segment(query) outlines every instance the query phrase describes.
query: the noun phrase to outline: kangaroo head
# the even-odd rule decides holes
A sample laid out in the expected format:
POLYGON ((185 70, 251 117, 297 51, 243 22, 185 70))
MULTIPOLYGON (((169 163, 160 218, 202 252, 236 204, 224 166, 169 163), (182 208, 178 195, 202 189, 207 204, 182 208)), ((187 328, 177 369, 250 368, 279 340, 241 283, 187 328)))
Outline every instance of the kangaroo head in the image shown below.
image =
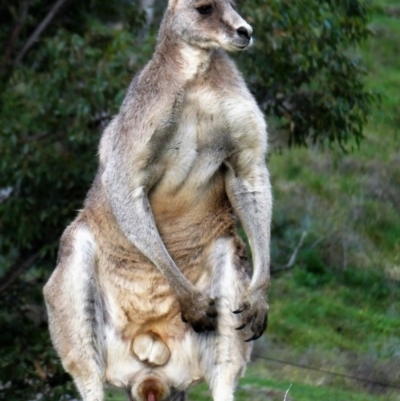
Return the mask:
POLYGON ((228 51, 243 50, 251 44, 252 27, 237 13, 233 0, 170 0, 166 16, 170 28, 175 34, 175 35, 190 45, 205 49, 222 48, 228 51))

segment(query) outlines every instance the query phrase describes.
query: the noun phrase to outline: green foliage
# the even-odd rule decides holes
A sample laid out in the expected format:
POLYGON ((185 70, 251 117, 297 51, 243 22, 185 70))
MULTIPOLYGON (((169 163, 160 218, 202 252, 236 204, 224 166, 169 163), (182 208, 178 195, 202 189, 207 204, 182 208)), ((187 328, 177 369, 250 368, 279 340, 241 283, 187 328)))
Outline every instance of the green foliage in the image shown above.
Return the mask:
MULTIPOLYGON (((76 2, 65 10, 26 57, 23 63, 12 70, 3 70, 0 119, 0 189, 12 187, 12 194, 0 206, 0 272, 6 279, 10 274, 9 265, 15 262, 15 270, 28 258, 33 257, 28 275, 8 289, 1 303, 0 321, 2 329, 0 359, 0 384, 6 386, 0 393, 0 399, 26 400, 35 398, 39 392, 48 400, 58 400, 64 392, 74 393, 69 376, 64 373, 52 349, 44 316, 41 288, 54 265, 56 247, 61 233, 80 207, 94 175, 97 163, 96 151, 101 129, 117 110, 132 76, 150 56, 153 38, 141 42, 137 38, 144 16, 130 3, 122 1, 104 2, 89 7, 89 2, 76 2), (29 312, 33 308, 37 315, 29 312)), ((24 32, 26 37, 47 12, 51 3, 43 1, 33 1, 24 32)), ((3 5, 0 14, 4 16, 6 12, 16 13, 12 6, 3 5)), ((8 30, 2 29, 3 38, 8 39, 13 27, 9 21, 8 30)))
MULTIPOLYGON (((0 398, 16 401, 36 398, 39 393, 47 400, 59 400, 61 394, 74 394, 68 375, 64 374, 50 345, 41 296, 41 289, 54 265, 58 238, 81 206, 95 172, 97 143, 104 125, 117 111, 131 78, 151 56, 155 44, 157 17, 152 27, 144 28, 144 15, 133 0, 87 1, 67 1, 26 54, 18 61, 22 50, 29 38, 55 4, 49 0, 11 1, 1 0, 0 5, 0 40, 3 56, 0 62, 0 190, 9 188, 12 195, 0 200, 0 290, 5 289, 0 298, 0 324, 3 330, 0 336, 0 398)), ((355 54, 358 44, 368 36, 367 24, 369 9, 368 0, 306 0, 299 2, 284 0, 251 0, 243 4, 243 11, 255 29, 256 42, 253 49, 238 56, 239 61, 251 88, 270 120, 276 121, 277 130, 288 135, 290 145, 320 141, 345 146, 347 141, 359 142, 371 103, 375 98, 363 85, 363 67, 355 54)), ((287 230, 287 221, 276 216, 278 245, 274 251, 278 256, 287 255, 297 232, 287 230)), ((304 271, 317 284, 326 276, 318 260, 311 254, 307 257, 303 255, 304 264, 315 268, 304 271)), ((292 178, 302 175, 302 169, 293 164, 292 178)))
MULTIPOLYGON (((378 88, 382 91, 382 107, 373 111, 365 132, 365 138, 358 152, 341 155, 319 149, 296 149, 272 156, 269 163, 275 198, 275 223, 272 237, 274 253, 273 262, 284 264, 297 244, 303 229, 309 233, 292 270, 273 277, 270 296, 271 309, 269 330, 266 337, 271 343, 265 355, 327 369, 398 386, 399 373, 400 251, 400 216, 398 207, 400 167, 399 159, 400 143, 399 115, 400 95, 400 59, 394 55, 399 48, 400 18, 389 14, 387 4, 399 11, 398 2, 390 0, 377 0, 381 5, 370 26, 374 34, 362 47, 361 53, 371 74, 365 77, 367 87, 378 88)), ((284 390, 293 382, 289 395, 294 399, 350 400, 354 399, 399 400, 399 391, 377 387, 373 389, 352 381, 335 382, 330 375, 317 374, 281 365, 274 370, 269 364, 267 374, 257 371, 255 377, 259 379, 254 391, 265 385, 272 388, 282 381, 284 390), (310 385, 305 395, 296 394, 297 383, 310 385), (339 389, 351 390, 347 395, 342 394, 339 389), (317 395, 316 390, 328 392, 317 395)))
POLYGON ((1 335, 0 362, 0 382, 2 386, 0 393, 0 400, 26 400, 28 396, 32 397, 36 394, 42 394, 45 400, 54 401, 58 400, 66 391, 73 395, 75 391, 72 386, 69 376, 64 372, 52 348, 47 331, 47 324, 42 315, 44 311, 38 306, 42 303, 40 289, 43 279, 27 282, 16 285, 0 299, 1 321, 2 330, 1 335))
POLYGON ((289 134, 289 144, 303 144, 320 141, 344 146, 349 139, 359 143, 363 135, 363 127, 366 122, 371 103, 376 99, 376 95, 365 90, 362 77, 366 72, 360 59, 355 53, 357 46, 369 36, 368 21, 371 3, 367 0, 305 0, 298 2, 287 0, 254 0, 245 4, 245 12, 255 28, 255 44, 253 50, 241 56, 241 61, 254 93, 267 114, 272 114, 278 118, 278 129, 289 134))
POLYGON ((125 90, 133 74, 142 64, 147 55, 142 51, 140 57, 134 35, 130 32, 138 20, 118 26, 105 25, 91 15, 86 18, 84 32, 70 32, 61 26, 51 37, 45 37, 35 53, 34 59, 16 69, 7 82, 7 90, 2 94, 1 101, 0 125, 2 129, 0 140, 0 153, 1 167, 0 188, 12 186, 14 195, 0 207, 2 217, 1 230, 8 235, 0 235, 0 248, 3 253, 16 246, 20 250, 52 243, 58 239, 63 226, 70 220, 73 212, 79 208, 93 177, 97 162, 95 157, 101 124, 117 111, 125 90), (134 63, 129 61, 135 56, 134 63))
POLYGON ((297 268, 293 275, 279 278, 275 278, 270 297, 273 301, 271 307, 275 311, 271 318, 269 336, 278 343, 288 344, 304 351, 309 347, 316 346, 328 351, 335 349, 345 352, 367 352, 373 348, 377 354, 383 352, 384 344, 388 343, 391 338, 399 335, 398 318, 391 313, 391 308, 399 308, 397 287, 384 280, 375 272, 357 272, 350 269, 343 275, 338 271, 327 274, 305 273, 297 268), (296 294, 296 301, 290 298, 290 294, 296 294))
POLYGON ((326 266, 321 259, 319 255, 316 251, 312 250, 308 250, 302 254, 302 259, 300 263, 301 269, 296 270, 295 278, 298 283, 305 286, 313 288, 321 287, 323 285, 331 281, 331 275, 326 266))

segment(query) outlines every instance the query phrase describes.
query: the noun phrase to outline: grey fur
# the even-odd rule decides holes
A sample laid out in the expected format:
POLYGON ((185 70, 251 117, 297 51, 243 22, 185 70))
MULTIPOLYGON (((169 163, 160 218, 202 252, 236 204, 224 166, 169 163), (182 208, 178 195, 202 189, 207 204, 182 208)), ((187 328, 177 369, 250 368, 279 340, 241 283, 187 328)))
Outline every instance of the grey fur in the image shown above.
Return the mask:
POLYGON ((272 198, 268 174, 264 161, 267 145, 266 124, 260 110, 226 51, 240 50, 250 44, 251 28, 236 12, 228 0, 171 0, 161 26, 156 50, 151 60, 132 82, 118 114, 104 131, 99 148, 100 166, 82 211, 63 235, 56 269, 44 288, 52 340, 65 368, 73 377, 85 401, 103 401, 105 382, 128 390, 132 399, 145 401, 156 395, 157 401, 183 398, 187 388, 200 380, 207 380, 215 401, 231 401, 236 381, 246 366, 251 348, 244 340, 258 338, 266 328, 268 307, 266 294, 269 284, 269 251, 272 198), (250 240, 254 262, 252 279, 248 278, 244 247, 236 232, 235 216, 239 217, 250 240), (203 6, 211 6, 211 14, 200 12, 203 6))

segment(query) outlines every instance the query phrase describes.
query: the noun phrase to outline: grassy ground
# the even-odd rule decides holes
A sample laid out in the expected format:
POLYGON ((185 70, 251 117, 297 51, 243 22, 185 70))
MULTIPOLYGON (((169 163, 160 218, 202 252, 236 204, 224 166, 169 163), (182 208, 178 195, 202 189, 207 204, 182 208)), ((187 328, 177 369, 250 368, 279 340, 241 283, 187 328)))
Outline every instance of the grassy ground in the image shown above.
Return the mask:
MULTIPOLYGON (((296 246, 302 233, 306 231, 307 236, 293 269, 275 276, 270 294, 271 313, 268 333, 256 346, 256 358, 241 381, 237 394, 237 400, 283 401, 286 395, 286 401, 339 401, 400 400, 400 391, 321 372, 309 370, 260 358, 267 357, 359 377, 400 387, 400 245, 400 6, 397 0, 376 0, 377 7, 371 26, 375 36, 360 50, 371 74, 367 78, 368 87, 380 90, 383 96, 381 108, 373 113, 360 149, 345 155, 319 149, 294 149, 279 155, 272 155, 269 162, 275 197, 273 260, 277 265, 287 263, 284 259, 296 246)), ((192 390, 190 399, 194 401, 211 400, 206 387, 202 385, 192 390)), ((122 396, 114 395, 109 399, 122 400, 122 396)))
MULTIPOLYGON (((269 163, 275 192, 275 231, 294 249, 301 233, 307 231, 307 238, 293 270, 274 278, 271 294, 271 318, 264 355, 351 375, 400 387, 400 233, 400 15, 394 16, 393 5, 400 7, 397 1, 379 1, 371 27, 375 35, 361 51, 370 72, 367 81, 370 88, 380 89, 382 96, 382 107, 373 113, 360 149, 347 155, 340 155, 328 150, 300 149, 272 156, 269 163)), ((258 388, 280 389, 279 395, 263 396, 264 400, 283 400, 285 392, 291 382, 289 394, 292 400, 400 400, 400 391, 283 365, 278 366, 266 361, 257 361, 246 376, 243 386, 252 398, 258 388)), ((277 250, 282 244, 275 244, 275 261, 282 257, 277 250)))

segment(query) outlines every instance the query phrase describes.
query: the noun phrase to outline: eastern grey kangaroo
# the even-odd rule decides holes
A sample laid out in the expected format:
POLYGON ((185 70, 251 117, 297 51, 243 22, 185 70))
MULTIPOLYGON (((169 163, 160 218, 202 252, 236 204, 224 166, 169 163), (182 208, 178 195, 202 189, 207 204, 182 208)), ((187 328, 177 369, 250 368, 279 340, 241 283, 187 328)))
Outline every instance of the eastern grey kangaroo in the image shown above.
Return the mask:
POLYGON ((82 210, 62 236, 57 266, 44 289, 52 340, 65 368, 72 376, 84 401, 103 401, 105 383, 127 390, 129 399, 137 401, 183 400, 188 387, 203 380, 208 383, 214 401, 231 401, 236 383, 249 359, 252 341, 262 335, 267 325, 269 272, 270 227, 272 200, 268 173, 265 164, 267 137, 263 115, 233 62, 225 52, 244 49, 251 43, 252 28, 239 16, 231 0, 170 0, 161 25, 156 50, 151 60, 137 75, 131 84, 118 114, 107 127, 100 142, 98 171, 82 210), (250 275, 244 246, 237 233, 237 216, 246 231, 253 254, 253 271, 250 275))

